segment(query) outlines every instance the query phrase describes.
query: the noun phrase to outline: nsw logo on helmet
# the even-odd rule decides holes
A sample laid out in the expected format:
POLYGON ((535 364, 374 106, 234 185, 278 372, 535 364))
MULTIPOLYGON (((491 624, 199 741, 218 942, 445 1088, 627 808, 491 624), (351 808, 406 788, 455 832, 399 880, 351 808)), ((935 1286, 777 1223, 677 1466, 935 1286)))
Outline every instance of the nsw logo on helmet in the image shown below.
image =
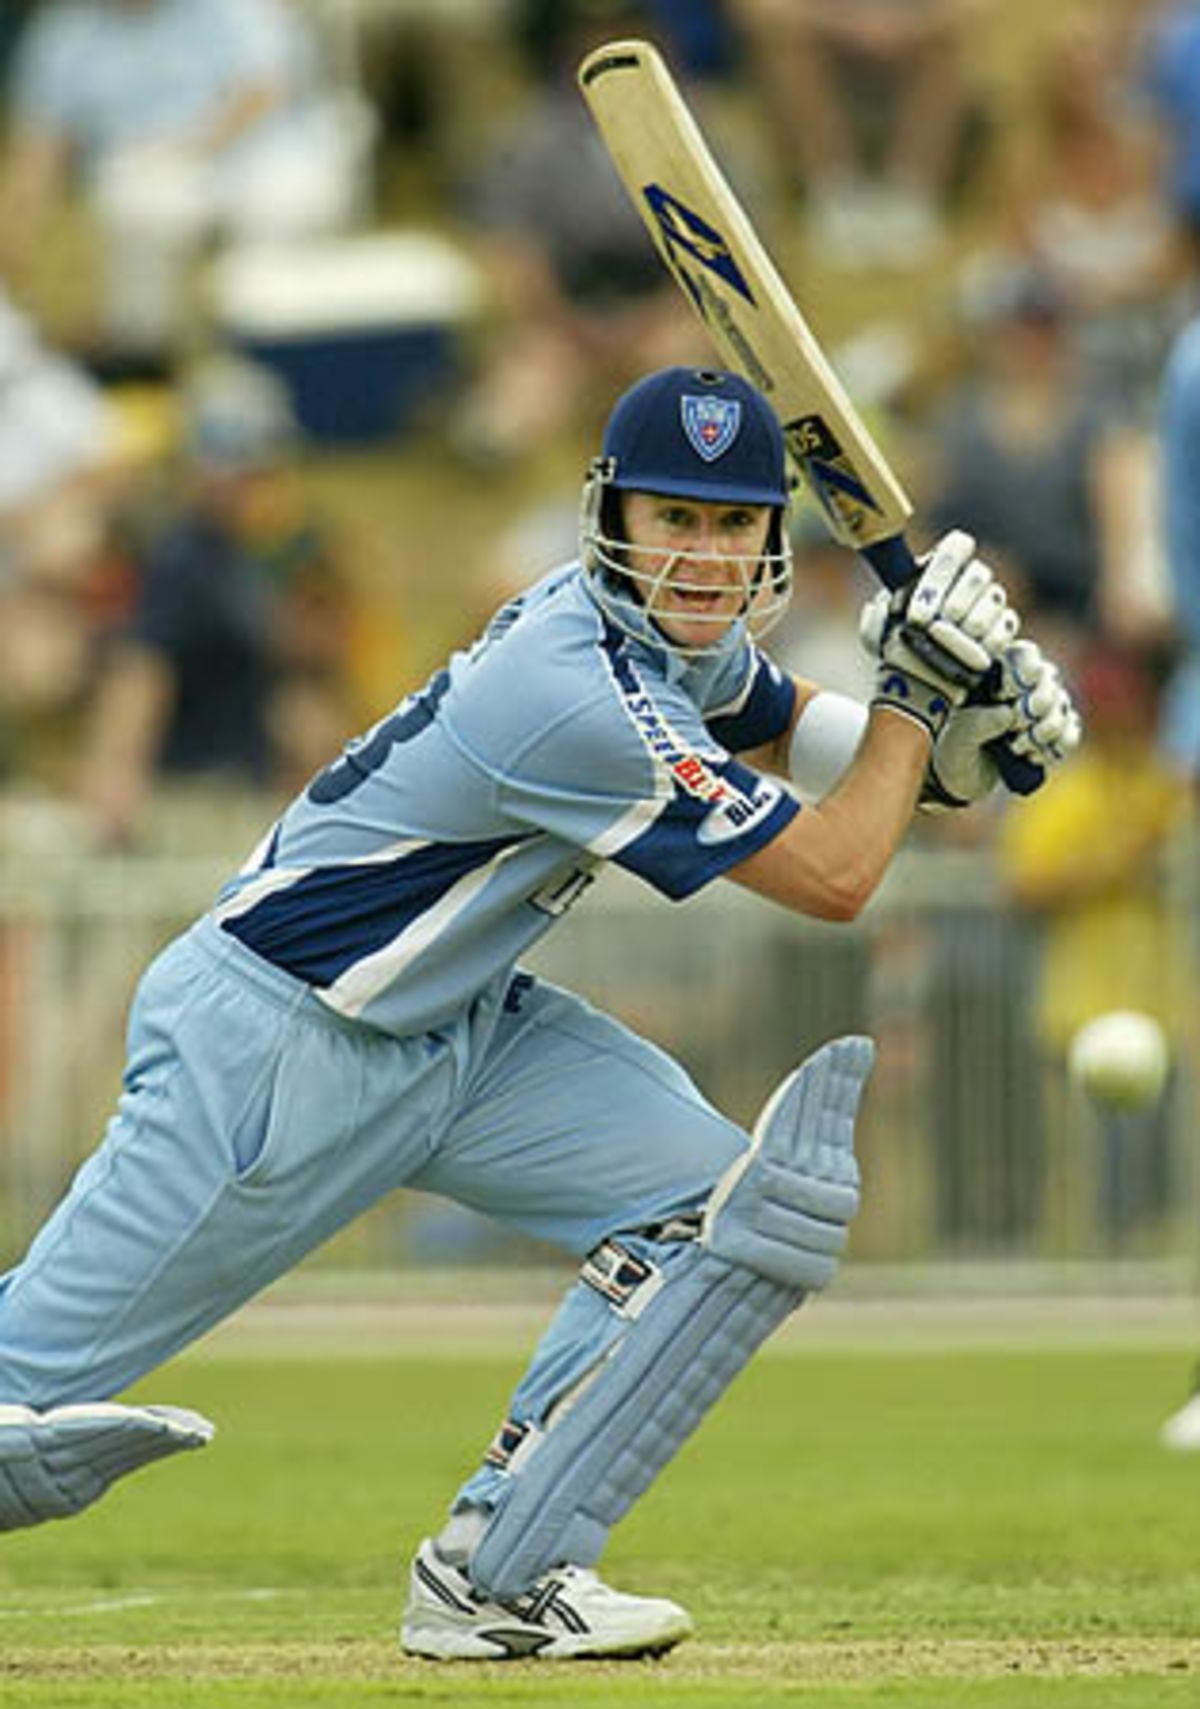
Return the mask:
POLYGON ((682 421, 687 440, 705 462, 713 462, 725 453, 735 443, 741 424, 742 409, 740 401, 709 395, 682 394, 680 401, 682 421))

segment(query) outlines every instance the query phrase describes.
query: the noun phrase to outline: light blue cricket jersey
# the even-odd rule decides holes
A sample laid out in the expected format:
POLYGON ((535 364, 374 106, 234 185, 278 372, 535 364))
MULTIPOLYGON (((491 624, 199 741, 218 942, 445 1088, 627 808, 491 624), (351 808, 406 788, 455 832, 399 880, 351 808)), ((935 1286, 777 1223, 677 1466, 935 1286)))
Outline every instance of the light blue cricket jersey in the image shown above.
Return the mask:
POLYGON ((482 638, 343 753, 288 809, 217 902, 217 922, 262 957, 309 983, 330 1008, 396 1034, 419 1033, 441 1024, 514 963, 586 887, 600 862, 613 860, 673 899, 684 898, 770 841, 799 810, 793 796, 731 756, 778 736, 791 720, 795 685, 736 630, 700 661, 683 661, 617 630, 597 607, 577 564, 552 573, 498 613, 482 638))

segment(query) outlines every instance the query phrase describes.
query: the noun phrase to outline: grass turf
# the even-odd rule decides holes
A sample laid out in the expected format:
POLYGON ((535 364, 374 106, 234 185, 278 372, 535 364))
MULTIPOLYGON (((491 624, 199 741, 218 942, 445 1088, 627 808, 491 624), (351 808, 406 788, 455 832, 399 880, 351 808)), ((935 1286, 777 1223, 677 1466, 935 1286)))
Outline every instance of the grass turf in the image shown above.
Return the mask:
POLYGON ((221 1425, 212 1448, 139 1474, 81 1520, 8 1537, 0 1554, 0 1704, 66 1709, 275 1705, 484 1704, 702 1706, 821 1705, 993 1709, 1171 1709, 1200 1700, 1200 1458, 1168 1456, 1155 1444, 1156 1425, 1178 1395, 1184 1353, 1116 1348, 1083 1351, 775 1353, 754 1366, 615 1536, 604 1569, 617 1584, 675 1595, 693 1608, 699 1635, 660 1664, 443 1668, 402 1659, 394 1645, 406 1556, 474 1458, 518 1371, 517 1358, 436 1357, 188 1360, 144 1386, 144 1396, 199 1406, 221 1425))

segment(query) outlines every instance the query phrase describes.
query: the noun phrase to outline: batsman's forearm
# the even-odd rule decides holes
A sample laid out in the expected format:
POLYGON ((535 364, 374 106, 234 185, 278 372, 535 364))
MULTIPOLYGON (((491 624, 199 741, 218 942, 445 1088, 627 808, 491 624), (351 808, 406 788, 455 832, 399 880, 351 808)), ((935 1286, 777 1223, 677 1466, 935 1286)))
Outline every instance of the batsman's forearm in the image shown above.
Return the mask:
POLYGON ((853 921, 873 895, 906 833, 919 797, 929 760, 930 742, 927 731, 905 715, 884 707, 873 710, 855 760, 841 781, 822 801, 798 814, 777 838, 730 872, 731 879, 797 912, 832 921, 853 921))
POLYGON ((806 816, 821 829, 824 845, 822 852, 831 867, 842 874, 841 885, 854 901, 853 918, 873 895, 907 833, 923 787, 932 747, 927 729, 890 707, 873 708, 856 759, 839 783, 806 816))

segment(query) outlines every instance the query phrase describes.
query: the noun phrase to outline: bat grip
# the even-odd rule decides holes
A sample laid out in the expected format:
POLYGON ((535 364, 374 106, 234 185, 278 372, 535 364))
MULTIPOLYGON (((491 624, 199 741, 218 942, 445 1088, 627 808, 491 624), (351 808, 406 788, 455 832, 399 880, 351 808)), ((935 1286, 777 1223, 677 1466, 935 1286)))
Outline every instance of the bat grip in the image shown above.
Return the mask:
MULTIPOLYGON (((903 535, 896 535, 862 549, 862 554, 885 586, 894 591, 901 588, 917 578, 921 568, 903 535)), ((1044 770, 1024 756, 1015 752, 1002 737, 988 745, 1007 790, 1018 795, 1029 795, 1036 791, 1046 779, 1044 770)))

